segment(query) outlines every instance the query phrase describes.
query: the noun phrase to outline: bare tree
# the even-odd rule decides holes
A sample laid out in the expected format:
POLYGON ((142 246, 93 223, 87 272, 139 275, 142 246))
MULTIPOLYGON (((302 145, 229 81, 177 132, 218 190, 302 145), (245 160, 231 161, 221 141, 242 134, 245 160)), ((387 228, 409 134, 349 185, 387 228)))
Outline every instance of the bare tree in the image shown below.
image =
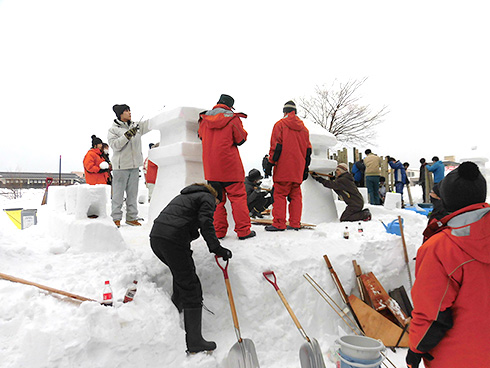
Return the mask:
POLYGON ((334 135, 339 142, 351 144, 371 144, 376 134, 374 127, 382 122, 383 117, 388 113, 386 105, 374 114, 371 110, 370 106, 361 105, 358 93, 359 88, 363 85, 367 78, 351 81, 344 83, 335 81, 330 89, 323 86, 316 86, 314 96, 307 98, 304 97, 299 99, 299 106, 303 113, 302 118, 309 120, 321 126, 334 135), (338 89, 335 88, 338 83, 338 89))

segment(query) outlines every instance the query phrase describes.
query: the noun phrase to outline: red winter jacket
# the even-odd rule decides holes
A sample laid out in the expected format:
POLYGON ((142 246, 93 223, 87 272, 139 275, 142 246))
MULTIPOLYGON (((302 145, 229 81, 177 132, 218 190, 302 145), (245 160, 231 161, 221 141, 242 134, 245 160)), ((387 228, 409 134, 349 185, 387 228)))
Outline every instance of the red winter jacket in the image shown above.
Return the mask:
POLYGON ((99 165, 106 160, 101 157, 101 151, 97 148, 91 148, 87 153, 84 158, 83 163, 85 173, 85 177, 86 183, 91 185, 100 184, 107 184, 107 180, 109 176, 109 171, 100 172, 101 170, 99 165))
POLYGON ((418 353, 427 352, 434 356, 434 361, 424 361, 426 368, 476 367, 490 367, 490 352, 487 347, 490 339, 490 207, 486 202, 466 207, 441 219, 441 224, 447 226, 429 238, 418 250, 416 261, 416 280, 412 290, 412 297, 414 305, 409 336, 411 350, 418 353))
POLYGON ((311 144, 309 138, 309 131, 304 125, 301 119, 298 118, 294 112, 291 112, 275 124, 272 132, 269 155, 269 161, 275 165, 273 175, 273 182, 289 182, 302 183, 305 172, 308 168, 310 162, 311 148, 311 144))
POLYGON ((145 182, 151 184, 155 184, 158 170, 158 166, 150 160, 146 158, 143 165, 143 170, 145 178, 145 182))
POLYGON ((246 118, 248 115, 241 113, 235 113, 227 106, 223 104, 218 104, 212 110, 204 112, 200 114, 198 135, 202 141, 202 153, 205 179, 209 181, 230 182, 243 182, 245 177, 243 166, 239 153, 238 146, 244 143, 247 137, 247 133, 244 129, 240 118, 246 118))

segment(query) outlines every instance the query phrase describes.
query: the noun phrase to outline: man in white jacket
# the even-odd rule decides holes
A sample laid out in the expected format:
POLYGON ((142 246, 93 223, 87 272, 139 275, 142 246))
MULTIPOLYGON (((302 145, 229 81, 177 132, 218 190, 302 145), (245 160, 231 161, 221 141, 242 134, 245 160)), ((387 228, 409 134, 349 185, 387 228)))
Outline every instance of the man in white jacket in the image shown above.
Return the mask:
POLYGON ((112 186, 113 190, 111 215, 116 226, 120 228, 120 223, 122 219, 122 207, 124 199, 124 192, 126 192, 126 224, 133 226, 142 226, 138 221, 138 214, 137 201, 139 177, 139 167, 143 165, 143 158, 141 146, 141 136, 149 132, 149 120, 142 121, 138 123, 131 121, 131 113, 128 105, 114 105, 113 110, 117 117, 108 132, 108 142, 113 151, 112 161, 113 173, 113 179, 112 186))

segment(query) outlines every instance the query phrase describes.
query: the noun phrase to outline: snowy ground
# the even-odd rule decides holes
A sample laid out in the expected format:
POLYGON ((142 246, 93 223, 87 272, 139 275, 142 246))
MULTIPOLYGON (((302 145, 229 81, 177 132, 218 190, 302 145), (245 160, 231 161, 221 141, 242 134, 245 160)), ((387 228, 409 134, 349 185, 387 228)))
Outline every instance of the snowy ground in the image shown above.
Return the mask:
MULTIPOLYGON (((43 192, 39 190, 26 190, 20 199, 10 200, 0 196, 0 208, 38 208, 38 224, 24 230, 18 230, 4 213, 0 213, 0 272, 100 301, 105 280, 110 280, 116 300, 115 307, 109 308, 94 302, 81 303, 47 293, 35 287, 0 280, 0 367, 220 367, 236 340, 223 275, 201 238, 193 243, 195 263, 203 286, 205 305, 216 314, 203 313, 203 336, 216 342, 219 348, 211 355, 199 354, 188 358, 185 354, 184 330, 177 311, 170 300, 171 284, 170 272, 151 252, 148 236, 151 226, 147 221, 140 229, 123 225, 119 230, 128 248, 118 251, 111 251, 100 247, 99 251, 84 252, 75 246, 76 241, 61 242, 48 224, 49 217, 56 216, 48 206, 40 206, 43 192), (123 294, 134 278, 139 281, 134 302, 122 304, 123 294)), ((413 278, 416 249, 421 245, 422 234, 427 218, 408 210, 386 210, 382 206, 368 206, 373 214, 372 222, 362 223, 364 236, 357 235, 357 224, 350 224, 350 239, 346 240, 341 236, 346 225, 339 222, 318 224, 317 229, 274 233, 265 232, 262 226, 253 225, 258 237, 240 242, 231 229, 221 243, 234 252, 228 269, 242 335, 254 342, 261 367, 279 368, 300 366, 298 352, 304 341, 274 289, 262 276, 263 271, 274 270, 279 286, 307 334, 319 341, 328 368, 336 366, 326 358, 336 339, 350 330, 305 279, 303 275, 308 273, 341 305, 340 299, 322 256, 327 254, 347 293, 358 294, 352 264, 354 258, 365 272, 373 271, 387 291, 403 285, 410 290, 400 236, 386 233, 379 219, 388 224, 401 215, 405 222, 405 233, 413 278)), ((404 367, 405 349, 397 349, 395 354, 388 350, 387 355, 397 367, 404 367)), ((140 215, 147 217, 148 205, 139 205, 140 215)), ((417 186, 411 189, 415 200, 420 199, 417 186)), ((336 202, 340 212, 345 204, 336 202)), ((100 221, 87 219, 83 223, 100 221)))

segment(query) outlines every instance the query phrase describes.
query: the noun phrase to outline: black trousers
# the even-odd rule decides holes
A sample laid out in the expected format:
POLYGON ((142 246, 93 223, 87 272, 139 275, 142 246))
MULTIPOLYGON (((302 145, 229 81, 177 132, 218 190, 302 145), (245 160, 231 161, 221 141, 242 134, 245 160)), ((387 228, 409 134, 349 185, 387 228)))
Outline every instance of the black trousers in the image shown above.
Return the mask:
POLYGON ((172 241, 164 238, 156 237, 151 237, 150 240, 151 247, 156 256, 165 264, 169 267, 173 278, 173 299, 177 301, 184 309, 189 308, 197 308, 202 306, 203 297, 202 296, 202 289, 200 281, 196 273, 195 265, 192 256, 193 251, 190 248, 190 243, 185 244, 172 241))
POLYGON ((359 221, 364 220, 367 216, 366 212, 356 206, 347 206, 340 218, 341 223, 342 222, 348 222, 359 221))

